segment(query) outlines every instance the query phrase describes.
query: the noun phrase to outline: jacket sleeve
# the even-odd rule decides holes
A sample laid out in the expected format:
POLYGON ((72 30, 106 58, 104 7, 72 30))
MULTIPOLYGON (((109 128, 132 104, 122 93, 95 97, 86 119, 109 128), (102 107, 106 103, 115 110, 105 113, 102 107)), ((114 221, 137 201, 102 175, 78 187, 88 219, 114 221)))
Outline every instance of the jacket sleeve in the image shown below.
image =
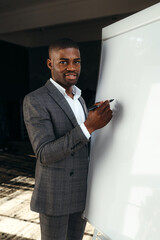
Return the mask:
POLYGON ((54 162, 62 161, 66 157, 70 155, 74 155, 75 152, 79 150, 87 144, 88 140, 81 129, 79 125, 78 125, 68 132, 63 136, 57 139, 56 138, 54 129, 54 125, 51 120, 50 114, 45 107, 45 105, 40 103, 36 96, 33 96, 29 94, 24 99, 23 105, 23 109, 24 119, 28 133, 32 146, 37 158, 39 159, 42 164, 46 165, 51 164, 54 162))

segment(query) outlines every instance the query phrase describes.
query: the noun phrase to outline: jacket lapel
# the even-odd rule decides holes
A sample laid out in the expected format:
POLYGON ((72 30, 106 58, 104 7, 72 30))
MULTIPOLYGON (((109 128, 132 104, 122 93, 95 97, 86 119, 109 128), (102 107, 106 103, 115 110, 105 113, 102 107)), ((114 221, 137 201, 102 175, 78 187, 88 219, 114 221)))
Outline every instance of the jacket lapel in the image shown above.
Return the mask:
POLYGON ((70 120, 74 126, 75 128, 78 124, 78 123, 72 110, 64 96, 59 91, 50 81, 51 80, 48 80, 45 86, 46 86, 49 91, 49 94, 59 106, 65 113, 66 115, 70 120))

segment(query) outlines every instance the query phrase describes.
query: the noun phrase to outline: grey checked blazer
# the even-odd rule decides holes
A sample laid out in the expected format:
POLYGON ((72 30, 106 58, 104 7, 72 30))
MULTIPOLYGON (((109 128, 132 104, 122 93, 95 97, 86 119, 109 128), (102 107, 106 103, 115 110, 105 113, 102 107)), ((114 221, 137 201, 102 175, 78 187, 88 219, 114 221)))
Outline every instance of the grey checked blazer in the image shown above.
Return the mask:
MULTIPOLYGON (((87 186, 88 160, 88 145, 89 141, 86 137, 78 124, 76 119, 68 103, 64 97, 50 81, 48 80, 44 86, 29 94, 25 97, 23 106, 24 118, 30 140, 37 159, 35 175, 35 185, 31 201, 31 209, 34 211, 54 216, 63 215, 76 212, 83 211, 85 207, 86 191, 87 186)), ((87 115, 87 110, 83 99, 80 97, 79 99, 84 109, 85 114, 87 115)))

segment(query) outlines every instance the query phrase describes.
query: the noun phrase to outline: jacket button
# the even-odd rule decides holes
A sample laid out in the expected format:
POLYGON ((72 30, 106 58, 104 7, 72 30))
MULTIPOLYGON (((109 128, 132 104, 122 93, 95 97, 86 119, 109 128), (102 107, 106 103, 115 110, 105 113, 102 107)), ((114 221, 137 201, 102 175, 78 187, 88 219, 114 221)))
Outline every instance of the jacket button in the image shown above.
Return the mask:
POLYGON ((70 175, 71 177, 74 173, 72 170, 70 173, 70 175))

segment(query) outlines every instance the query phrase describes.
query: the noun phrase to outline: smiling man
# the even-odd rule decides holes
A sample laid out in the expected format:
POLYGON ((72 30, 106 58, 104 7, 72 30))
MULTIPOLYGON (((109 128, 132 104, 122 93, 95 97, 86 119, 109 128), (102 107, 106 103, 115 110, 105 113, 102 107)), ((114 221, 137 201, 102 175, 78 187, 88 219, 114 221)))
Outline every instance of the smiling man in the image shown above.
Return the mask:
POLYGON ((35 182, 35 186, 31 201, 31 209, 39 213, 40 217, 41 235, 42 240, 82 240, 86 222, 81 216, 85 208, 87 185, 87 179, 89 159, 88 148, 91 133, 97 129, 101 128, 108 124, 112 117, 112 111, 110 110, 109 101, 105 101, 95 110, 88 113, 86 107, 85 103, 81 95, 81 90, 75 86, 79 77, 81 69, 81 61, 79 47, 75 42, 69 39, 61 39, 49 46, 49 57, 46 64, 51 71, 51 77, 44 86, 27 95, 24 100, 24 118, 31 143, 37 159, 36 165, 35 182))

